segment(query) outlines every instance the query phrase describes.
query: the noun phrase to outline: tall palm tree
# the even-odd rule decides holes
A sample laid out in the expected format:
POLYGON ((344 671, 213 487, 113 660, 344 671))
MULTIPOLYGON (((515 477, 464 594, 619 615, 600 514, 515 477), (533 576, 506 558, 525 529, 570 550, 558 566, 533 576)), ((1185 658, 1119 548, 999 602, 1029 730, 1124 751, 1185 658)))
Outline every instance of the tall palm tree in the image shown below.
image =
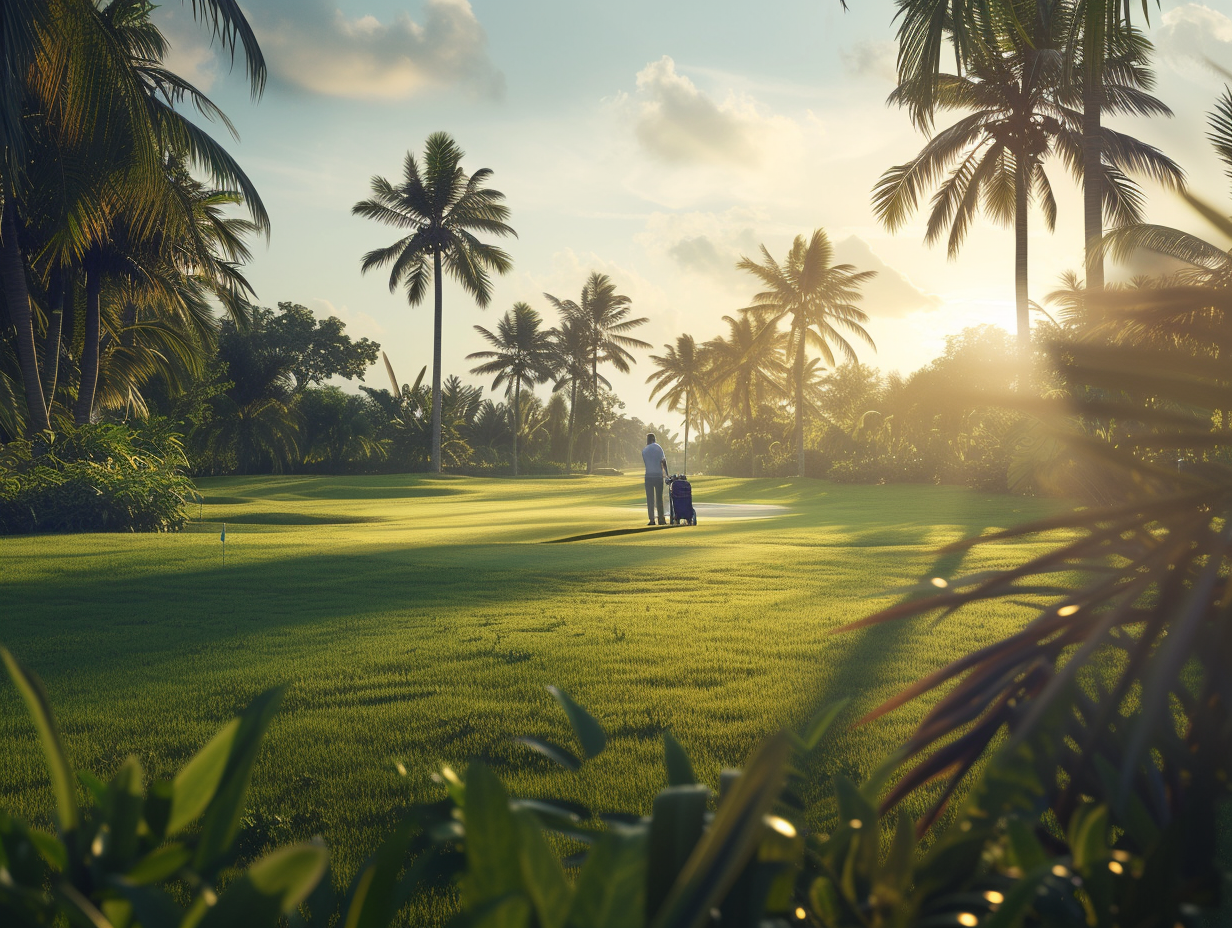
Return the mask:
POLYGON ((763 244, 761 264, 743 256, 736 267, 754 275, 766 288, 754 296, 748 312, 774 323, 790 319, 786 352, 791 359, 790 373, 794 389, 795 436, 799 476, 804 476, 804 439, 806 347, 815 347, 829 367, 835 366, 835 347, 848 361, 857 361, 855 350, 840 329, 875 348, 874 342, 862 325, 870 318, 857 305, 861 285, 875 276, 875 271, 858 271, 850 264, 833 265, 833 246, 823 229, 816 229, 807 241, 802 234, 796 237, 783 265, 779 265, 763 244))
POLYGON ((1108 139, 1101 117, 1109 102, 1105 75, 1107 61, 1122 53, 1131 36, 1130 19, 1135 0, 1033 0, 1023 4, 1010 0, 899 0, 898 29, 898 71, 900 83, 913 89, 908 105, 913 121, 922 128, 930 127, 937 102, 935 78, 941 73, 943 44, 950 42, 959 74, 971 59, 997 47, 996 25, 1001 24, 1017 30, 1064 4, 1073 11, 1063 48, 1068 71, 1080 73, 1081 119, 1081 174, 1083 183, 1087 276, 1090 289, 1103 289, 1102 253, 1095 247, 1102 237, 1103 216, 1109 200, 1106 154, 1108 139))
MULTIPOLYGON (((151 71, 136 69, 124 25, 147 17, 153 6, 146 0, 9 0, 0 6, 0 34, 6 50, 0 73, 0 197, 5 205, 0 220, 0 268, 26 399, 29 430, 49 428, 48 402, 39 373, 33 335, 33 314, 27 282, 31 223, 52 203, 60 214, 52 241, 42 240, 35 247, 47 255, 84 250, 84 236, 107 222, 107 210, 100 194, 119 183, 137 200, 136 190, 155 181, 164 144, 187 151, 216 178, 228 173, 235 180, 234 162, 199 129, 181 115, 151 99, 149 81, 160 83, 167 101, 191 99, 206 116, 218 114, 188 84, 154 64, 151 71), (61 183, 51 199, 38 189, 49 169, 61 183)), ((232 53, 242 46, 253 94, 258 97, 265 82, 265 65, 255 36, 235 0, 193 0, 192 9, 232 53)), ((148 34, 142 38, 145 50, 161 61, 160 45, 148 34)), ((250 208, 260 202, 247 184, 250 208)), ((53 272, 64 263, 52 261, 53 272)))
MULTIPOLYGON (((627 296, 617 293, 614 282, 605 274, 592 272, 582 289, 580 302, 563 301, 545 292, 545 297, 564 318, 578 321, 587 335, 587 350, 590 368, 589 389, 593 398, 598 400, 600 380, 599 369, 600 364, 610 364, 621 373, 628 373, 635 360, 629 348, 649 349, 652 345, 626 334, 647 322, 648 318, 629 318, 631 311, 631 300, 627 296)), ((597 432, 592 435, 588 472, 592 471, 597 443, 597 432)))
POLYGON ((525 302, 517 302, 498 322, 496 334, 479 325, 473 326, 494 349, 471 353, 467 356, 468 360, 481 360, 485 362, 471 369, 471 373, 482 376, 495 375, 492 390, 506 384, 506 396, 512 391, 513 453, 513 475, 518 477, 518 434, 522 424, 521 391, 524 384, 528 390, 551 379, 555 369, 555 363, 551 332, 543 329, 541 316, 525 302))
POLYGON ((572 318, 564 318, 559 328, 553 330, 554 367, 556 371, 553 393, 568 387, 570 391, 566 451, 566 473, 571 474, 574 433, 579 386, 585 391, 590 378, 589 332, 580 320, 572 318))
POLYGON ((698 394, 705 391, 705 383, 708 371, 707 347, 697 345, 691 335, 683 334, 677 337, 675 345, 665 344, 666 353, 662 356, 651 355, 650 359, 658 368, 645 381, 654 385, 649 398, 653 399, 662 394, 656 405, 658 409, 666 405, 670 411, 680 411, 683 404, 684 422, 684 473, 688 474, 688 451, 690 427, 694 404, 698 394))
POLYGON ((788 371, 782 360, 784 333, 780 332, 775 321, 758 319, 753 313, 743 313, 736 317, 724 315, 723 320, 728 326, 728 337, 719 336, 705 344, 713 355, 713 384, 727 386, 731 393, 731 408, 743 412, 743 429, 746 434, 754 430, 754 407, 760 407, 770 396, 782 394, 780 385, 788 371))
MULTIPOLYGON (((1007 30, 992 53, 972 53, 964 75, 937 74, 912 79, 929 83, 933 108, 968 112, 954 124, 931 138, 915 159, 886 171, 873 191, 874 212, 892 232, 904 225, 927 188, 936 185, 925 240, 932 244, 948 229, 948 256, 955 257, 979 208, 1015 230, 1015 287, 1017 328, 1020 350, 1025 359, 1030 350, 1028 280, 1028 207, 1031 200, 1039 201, 1048 229, 1055 228, 1056 204, 1044 161, 1057 153, 1081 179, 1084 159, 1083 114, 1070 107, 1059 55, 1044 55, 1056 35, 1067 29, 1065 4, 1049 4, 1050 17, 1036 17, 1030 42, 1017 30, 1007 30)), ((1102 165, 1108 207, 1118 223, 1137 221, 1141 215, 1141 196, 1126 172, 1146 173, 1166 185, 1179 186, 1184 177, 1178 166, 1158 150, 1127 135, 1106 128, 1101 131, 1107 163, 1102 165)), ((1170 110, 1143 89, 1149 84, 1138 49, 1116 67, 1103 71, 1111 111, 1171 116, 1170 110)), ((910 108, 922 95, 914 83, 903 83, 891 94, 891 101, 910 108)))
POLYGON ((438 474, 441 470, 441 369, 443 272, 447 272, 484 308, 491 300, 490 270, 502 275, 512 268, 511 258, 501 249, 478 240, 476 233, 516 237, 515 231, 506 222, 510 215, 501 192, 484 186, 493 173, 485 167, 468 176, 460 165, 465 154, 446 132, 432 133, 426 142, 422 168, 411 151, 405 156, 403 180, 397 187, 381 176, 371 178, 372 198, 356 203, 351 212, 405 230, 407 234, 392 245, 367 252, 361 263, 362 272, 392 264, 389 280, 390 293, 405 283, 408 301, 414 307, 426 297, 429 278, 434 282, 434 303, 432 443, 431 469, 438 474))

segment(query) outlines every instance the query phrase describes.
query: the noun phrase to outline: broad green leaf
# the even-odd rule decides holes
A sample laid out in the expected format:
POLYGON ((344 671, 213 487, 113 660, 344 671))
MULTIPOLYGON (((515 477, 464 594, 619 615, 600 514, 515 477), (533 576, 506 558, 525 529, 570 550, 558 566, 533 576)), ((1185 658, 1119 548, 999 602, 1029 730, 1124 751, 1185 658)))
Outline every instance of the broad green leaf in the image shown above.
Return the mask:
POLYGON ((1033 905, 1038 899, 1037 890, 1051 872, 1051 862, 1047 861, 1030 871, 1014 885, 994 912, 987 914, 980 922, 981 928, 1018 928, 1033 905))
POLYGON ((683 747, 670 731, 664 731, 664 740, 665 763, 669 787, 691 785, 697 782, 691 761, 687 753, 683 747))
POLYGON ((239 726, 232 743, 222 781, 204 814, 195 863, 198 870, 207 871, 231 845, 238 831, 243 811, 243 804, 261 741, 282 698, 283 688, 277 687, 261 694, 239 715, 239 726))
POLYGON ((1049 859, 1044 849, 1028 824, 1019 817, 1015 816, 1008 819, 1006 831, 1011 853, 1011 862, 1025 873, 1041 866, 1049 859))
POLYGON ((607 736, 603 728, 591 714, 577 703, 564 691, 554 686, 547 686, 548 692, 554 697, 564 710, 574 731, 582 746, 584 757, 588 759, 596 756, 604 750, 607 744, 607 736))
POLYGON ((1069 840, 1074 868, 1083 868, 1107 856, 1109 850, 1107 841, 1108 823, 1108 808, 1103 805, 1085 805, 1080 808, 1071 821, 1069 840))
POLYGON ((278 916, 287 914, 308 896, 325 873, 328 862, 328 852, 321 844, 298 844, 278 849, 255 863, 231 884, 199 922, 199 928, 268 928, 276 923, 278 916))
POLYGON ((649 864, 647 891, 647 917, 653 919, 701 837, 704 829, 705 816, 711 792, 705 785, 681 785, 670 787, 660 792, 654 800, 649 838, 649 864))
POLYGON ((632 826, 613 825, 612 830, 599 841, 590 852, 578 878, 572 907, 567 923, 570 928, 628 928, 645 924, 647 868, 647 829, 644 825, 632 826))
POLYGON ((829 730, 840 714, 850 702, 850 698, 841 698, 825 705, 819 709, 806 726, 797 739, 797 748, 803 752, 812 751, 829 730))
POLYGON ((914 825, 910 817, 900 810, 898 815, 894 838, 891 844, 889 852, 878 873, 877 890, 880 899, 901 899, 911 884, 916 843, 914 825))
POLYGON ((405 863, 410 843, 419 826, 415 817, 407 816, 395 829, 363 867, 354 880, 343 922, 344 928, 384 928, 392 922, 398 908, 399 875, 405 863))
POLYGON ((159 847, 147 855, 125 874, 126 881, 133 885, 149 885, 169 879, 190 862, 192 854, 188 848, 178 842, 159 847))
POLYGON ((563 747, 547 741, 528 736, 518 736, 513 739, 516 743, 520 743, 545 756, 569 770, 575 772, 581 768, 581 761, 574 754, 563 747))
POLYGON ((653 922, 654 928, 696 928, 704 923, 756 849, 762 834, 764 816, 779 796, 785 780, 785 769, 792 743, 786 734, 780 733, 762 744, 744 772, 732 785, 728 794, 721 802, 711 828, 697 845, 653 922))
POLYGON ((495 925, 515 925, 524 926, 530 924, 531 904, 522 894, 511 893, 494 899, 489 900, 473 910, 465 910, 457 915, 447 923, 448 928, 488 928, 495 925))
POLYGON ((519 858, 524 889, 533 904, 542 928, 563 928, 573 900, 573 890, 559 862, 546 841, 536 814, 528 808, 518 808, 513 813, 520 846, 519 858))
MULTIPOLYGON (((521 872, 518 861, 519 840, 505 789, 493 772, 484 764, 474 761, 468 769, 466 779, 465 838, 467 871, 462 884, 462 898, 465 909, 473 910, 492 900, 522 891, 521 872)), ((512 907, 501 911, 485 920, 484 924, 496 928, 512 928, 522 922, 501 920, 517 916, 518 908, 512 907)))
POLYGON ((107 855, 108 861, 113 867, 125 867, 137 852, 138 842, 138 830, 141 822, 144 802, 144 771, 137 757, 129 757, 116 773, 108 788, 111 799, 111 807, 108 813, 108 822, 111 832, 111 844, 107 855))
POLYGON ((0 647, 0 655, 25 704, 37 731, 48 767, 56 802, 56 820, 61 833, 70 833, 78 827, 80 817, 72 771, 65 754, 46 693, 38 677, 21 666, 8 650, 0 647))
POLYGON ((240 720, 237 716, 229 722, 202 748, 189 761, 174 777, 171 807, 165 834, 174 835, 202 815, 217 791, 225 770, 240 727, 240 720))
POLYGON ((38 852, 40 857, 56 870, 63 872, 68 866, 68 855, 67 848, 56 836, 36 829, 27 829, 25 835, 38 852))
POLYGON ((126 879, 113 877, 109 884, 123 895, 132 908, 133 915, 143 928, 174 928, 180 924, 184 914, 182 909, 175 902, 168 893, 156 887, 144 885, 137 885, 126 879))

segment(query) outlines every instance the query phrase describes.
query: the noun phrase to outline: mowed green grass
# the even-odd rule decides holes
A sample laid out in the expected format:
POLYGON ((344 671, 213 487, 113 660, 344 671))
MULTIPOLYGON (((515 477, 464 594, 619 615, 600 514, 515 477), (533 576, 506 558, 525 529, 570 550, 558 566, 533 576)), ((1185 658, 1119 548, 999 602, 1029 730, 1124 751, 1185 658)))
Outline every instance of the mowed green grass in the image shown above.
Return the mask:
MULTIPOLYGON (((442 764, 485 758, 518 794, 566 796, 600 810, 644 811, 663 782, 661 732, 669 727, 692 755, 699 774, 713 784, 721 767, 740 764, 760 738, 784 725, 800 725, 821 705, 843 694, 854 698, 853 717, 940 664, 1019 627, 1029 613, 1022 607, 976 608, 938 624, 920 620, 840 635, 835 630, 894 600, 885 591, 917 580, 1015 564, 1039 548, 1021 544, 990 545, 964 555, 936 555, 938 545, 1054 512, 1057 504, 958 489, 916 486, 850 487, 815 481, 700 478, 694 483, 697 502, 782 504, 786 514, 759 520, 706 520, 692 526, 557 545, 551 539, 643 524, 641 477, 558 480, 494 480, 391 476, 342 478, 239 478, 202 481, 204 526, 179 534, 0 538, 0 640, 45 680, 73 763, 108 776, 128 754, 138 754, 150 775, 169 775, 257 692, 280 683, 289 687, 254 774, 248 850, 322 833, 341 879, 349 877, 409 803, 440 796, 431 775, 442 764), (563 717, 543 687, 560 684, 597 716, 612 737, 609 750, 574 776, 510 741, 521 733, 572 743, 563 717), (226 564, 217 532, 227 522, 226 564)), ((46 824, 51 793, 32 729, 10 685, 0 686, 0 807, 46 824)), ((807 762, 819 796, 833 771, 865 776, 899 745, 926 706, 913 705, 880 722, 839 735, 807 762)))

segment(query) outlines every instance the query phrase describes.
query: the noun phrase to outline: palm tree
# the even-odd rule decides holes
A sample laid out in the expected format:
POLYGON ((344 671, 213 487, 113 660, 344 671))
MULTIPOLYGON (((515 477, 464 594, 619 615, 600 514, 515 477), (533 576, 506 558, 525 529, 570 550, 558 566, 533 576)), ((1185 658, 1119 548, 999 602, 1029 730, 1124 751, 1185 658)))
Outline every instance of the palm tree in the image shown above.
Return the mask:
POLYGON ((503 275, 513 267, 510 257, 501 249, 480 241, 474 233, 487 233, 503 237, 517 234, 505 221, 510 217, 501 192, 484 186, 493 173, 485 167, 468 176, 460 165, 464 153, 447 133, 437 131, 426 140, 422 171, 413 153, 406 153, 402 183, 396 187, 383 177, 374 176, 371 181, 373 198, 356 203, 351 212, 406 231, 406 235, 390 246, 367 252, 362 261, 362 272, 392 264, 389 280, 390 293, 405 283, 408 301, 414 307, 425 298, 430 277, 435 286, 432 403, 432 471, 441 472, 441 369, 443 272, 447 272, 484 308, 491 301, 491 270, 503 275))
MULTIPOLYGON (((901 227, 916 208, 922 194, 949 172, 933 197, 925 241, 932 244, 948 229, 948 256, 954 259, 981 205, 995 220, 1014 227, 1016 316, 1020 352, 1025 359, 1030 353, 1030 304, 1028 296, 1028 203, 1038 200, 1050 231, 1056 226, 1056 204, 1043 160, 1058 153, 1080 177, 1084 158, 1083 115, 1068 106, 1059 57, 1043 55, 1054 35, 1067 29, 1064 4, 1052 4, 1050 18, 1038 17, 1032 43, 1013 29, 1000 38, 994 54, 977 53, 968 58, 966 75, 937 74, 913 79, 929 83, 933 108, 969 112, 956 123, 932 137, 915 159, 886 171, 873 191, 874 211, 891 232, 901 227)), ((1101 130, 1108 163, 1103 165, 1107 205, 1119 223, 1139 221, 1142 203, 1136 187, 1124 174, 1129 171, 1145 172, 1166 185, 1178 186, 1184 178, 1178 166, 1156 149, 1117 131, 1101 130)), ((1138 50, 1104 72, 1109 110, 1171 116, 1167 107, 1142 89, 1148 84, 1138 50)), ((890 100, 910 108, 922 95, 914 83, 903 83, 892 93, 890 100)))
POLYGON ((745 434, 754 430, 754 406, 760 407, 770 395, 783 393, 779 385, 788 370, 782 361, 783 333, 778 331, 776 321, 760 320, 752 313, 743 313, 738 317, 722 316, 729 329, 727 338, 720 336, 706 343, 713 356, 713 384, 726 384, 731 392, 732 410, 743 410, 745 434))
POLYGON ((651 356, 650 360, 659 368, 646 379, 647 384, 655 383, 649 398, 654 399, 662 393, 656 405, 661 409, 665 404, 670 411, 680 411, 683 404, 684 420, 684 473, 688 473, 688 450, 690 425, 694 402, 699 392, 704 392, 708 368, 707 352, 705 346, 698 346, 691 335, 683 334, 678 336, 675 345, 665 345, 666 352, 664 356, 651 356))
POLYGON ((795 435, 799 476, 804 476, 804 438, 806 346, 816 347, 829 367, 835 366, 835 346, 846 360, 857 361, 855 350, 839 330, 843 330, 876 349, 863 324, 869 317, 855 305, 860 296, 860 285, 876 276, 874 271, 858 271, 850 264, 833 265, 833 247, 824 230, 817 229, 807 242, 802 234, 796 237, 784 263, 781 267, 763 245, 761 264, 743 256, 736 267, 754 275, 767 289, 756 294, 747 311, 774 323, 790 317, 787 345, 794 391, 795 435))
MULTIPOLYGON (((189 98, 207 117, 220 114, 189 85, 157 65, 165 48, 147 18, 152 6, 147 0, 114 0, 104 6, 88 0, 10 0, 0 6, 0 30, 5 46, 5 61, 0 73, 0 196, 5 204, 0 221, 0 268, 24 388, 30 431, 49 428, 48 405, 35 351, 27 254, 32 246, 52 257, 51 273, 64 266, 60 256, 84 250, 84 236, 106 224, 108 210, 101 201, 103 192, 118 185, 128 191, 129 205, 139 208, 156 176, 164 145, 188 152, 215 177, 239 178, 228 155, 169 104, 189 98), (52 204, 59 214, 50 238, 32 244, 31 229, 52 204), (148 27, 140 39, 149 68, 134 67, 131 25, 144 19, 148 27), (44 194, 47 173, 55 174, 58 186, 52 198, 44 194), (167 105, 162 107, 150 88, 156 83, 167 105)), ((193 14, 207 21, 226 49, 243 48, 254 97, 261 93, 266 70, 256 38, 234 0, 193 0, 193 14)), ((250 208, 260 202, 244 178, 250 208)))
MULTIPOLYGON (((600 379, 599 364, 610 364, 621 373, 628 373, 635 360, 629 348, 649 349, 652 345, 625 334, 649 321, 646 317, 630 319, 631 301, 627 296, 617 293, 614 282, 605 274, 592 272, 582 289, 580 303, 560 300, 550 294, 543 294, 565 319, 578 320, 587 335, 587 351, 590 369, 589 387, 592 398, 598 400, 600 379)), ((588 473, 592 470, 597 446, 597 431, 592 436, 588 473)))
POLYGON ((907 104, 914 122, 922 128, 930 127, 937 102, 936 78, 941 72, 942 44, 950 41, 959 73, 973 59, 998 46, 995 28, 999 22, 1017 30, 1023 23, 1044 18, 1062 4, 1073 12, 1063 46, 1068 71, 1081 72, 1080 162, 1083 185, 1087 276, 1089 289, 1101 290, 1104 284, 1102 254, 1095 246, 1102 238, 1103 213, 1109 203, 1107 154, 1108 136, 1102 124, 1102 113, 1111 101, 1106 88, 1107 62, 1124 53, 1126 46, 1141 43, 1130 30, 1131 0, 1081 0, 1063 4, 1048 0, 1006 1, 996 5, 997 16, 985 0, 899 0, 898 69, 900 84, 913 88, 907 104))
MULTIPOLYGON (((1232 288, 1232 248, 1225 248, 1183 231, 1155 224, 1137 223, 1114 230, 1106 235, 1099 250, 1101 254, 1107 253, 1118 259, 1128 259, 1138 248, 1181 261, 1187 267, 1179 274, 1185 283, 1220 288, 1232 288)), ((1208 118, 1209 131, 1207 137, 1223 165, 1228 178, 1232 180, 1232 88, 1226 87, 1208 118)), ((1211 209, 1201 204, 1196 204, 1203 212, 1211 209)))
POLYGON ((485 360, 483 364, 471 369, 471 373, 483 376, 494 374, 492 390, 506 383, 506 396, 512 391, 513 399, 512 415, 513 425, 513 476, 518 476, 518 434, 522 424, 521 407, 521 390, 523 385, 530 389, 551 379, 554 372, 554 357, 551 333, 541 328, 542 320, 539 314, 525 302, 517 302, 500 320, 495 334, 480 325, 473 326, 494 349, 472 353, 467 356, 467 360, 485 360))
POLYGON ((588 331, 580 320, 566 317, 559 328, 553 330, 554 367, 556 371, 553 392, 560 391, 567 386, 570 392, 566 452, 566 473, 572 474, 572 452, 579 384, 586 391, 590 376, 589 347, 590 341, 588 331))

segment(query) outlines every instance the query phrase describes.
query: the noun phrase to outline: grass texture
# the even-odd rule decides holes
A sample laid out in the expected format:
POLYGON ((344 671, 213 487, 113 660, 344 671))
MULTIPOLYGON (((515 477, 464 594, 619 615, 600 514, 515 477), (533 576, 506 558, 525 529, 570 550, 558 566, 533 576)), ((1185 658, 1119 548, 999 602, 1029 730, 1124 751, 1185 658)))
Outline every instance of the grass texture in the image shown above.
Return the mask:
MULTIPOLYGON (((715 785, 721 767, 740 764, 761 737, 784 725, 802 725, 819 706, 843 694, 853 697, 850 719, 944 662, 1019 627, 1028 611, 970 611, 942 622, 920 621, 837 635, 833 631, 893 600, 885 591, 920 579, 1012 565, 1037 549, 1027 544, 996 544, 968 554, 936 555, 938 545, 1047 514, 1056 504, 946 487, 832 485, 817 481, 698 478, 695 502, 783 505, 775 518, 700 520, 700 525, 544 544, 549 541, 643 525, 642 479, 503 480, 390 476, 203 479, 200 524, 174 535, 91 535, 0 538, 0 640, 45 681, 73 763, 106 776, 134 752, 152 777, 170 774, 260 690, 283 682, 289 689, 254 772, 246 850, 321 833, 331 848, 338 878, 347 880, 409 803, 440 796, 431 776, 443 761, 461 767, 473 756, 490 761, 515 794, 568 797, 599 810, 645 811, 662 785, 662 731, 670 728, 691 754, 699 776, 715 785), (573 775, 510 740, 521 733, 571 744, 565 720, 543 688, 559 684, 597 716, 613 738, 608 751, 573 775), (218 530, 227 524, 226 564, 218 530)), ((0 686, 0 807, 45 825, 50 822, 48 780, 32 729, 11 686, 0 686)), ((925 707, 911 706, 870 726, 844 732, 807 761, 820 797, 835 770, 864 777, 900 744, 925 707)))

